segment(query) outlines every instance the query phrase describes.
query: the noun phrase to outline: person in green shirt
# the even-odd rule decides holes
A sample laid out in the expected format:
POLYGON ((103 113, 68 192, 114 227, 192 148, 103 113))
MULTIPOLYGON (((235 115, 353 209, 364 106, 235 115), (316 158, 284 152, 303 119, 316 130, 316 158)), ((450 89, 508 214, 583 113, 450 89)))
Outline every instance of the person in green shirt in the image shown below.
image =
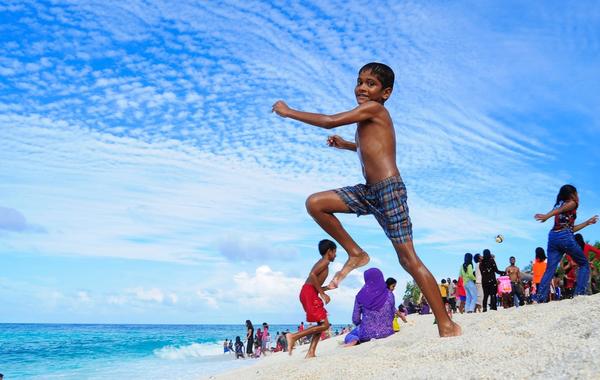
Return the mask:
POLYGON ((464 262, 461 266, 459 275, 462 277, 464 285, 465 290, 467 294, 466 298, 466 309, 467 313, 472 313, 475 309, 477 298, 476 278, 474 273, 473 264, 473 255, 470 253, 466 253, 464 257, 464 262))

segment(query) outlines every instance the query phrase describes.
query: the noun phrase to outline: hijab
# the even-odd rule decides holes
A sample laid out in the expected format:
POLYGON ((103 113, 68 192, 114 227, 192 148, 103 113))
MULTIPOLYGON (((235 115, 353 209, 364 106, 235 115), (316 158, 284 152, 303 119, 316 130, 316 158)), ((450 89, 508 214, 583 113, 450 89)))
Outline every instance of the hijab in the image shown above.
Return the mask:
POLYGON ((380 310, 390 295, 382 272, 376 268, 370 268, 364 272, 364 278, 365 284, 358 293, 355 300, 366 309, 369 310, 380 310))

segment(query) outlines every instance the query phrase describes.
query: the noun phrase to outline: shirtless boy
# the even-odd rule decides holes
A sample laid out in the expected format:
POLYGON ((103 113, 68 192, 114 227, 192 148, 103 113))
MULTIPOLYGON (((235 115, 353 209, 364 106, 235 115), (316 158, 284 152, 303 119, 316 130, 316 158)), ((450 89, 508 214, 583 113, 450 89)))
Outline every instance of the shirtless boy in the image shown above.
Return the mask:
POLYGON ((509 260, 510 265, 506 268, 505 272, 510 278, 512 290, 512 296, 515 306, 524 305, 523 290, 521 284, 521 275, 519 267, 515 265, 516 261, 515 257, 511 256, 509 260), (518 297, 518 302, 514 299, 516 295, 517 299, 518 297))
POLYGON ((318 324, 312 327, 293 333, 287 333, 286 336, 289 355, 291 355, 297 340, 310 335, 312 336, 311 341, 306 357, 307 358, 315 357, 316 348, 322 333, 328 330, 330 326, 324 306, 323 300, 326 304, 330 302, 330 297, 324 292, 330 289, 322 286, 329 273, 328 268, 329 264, 335 260, 336 254, 336 247, 335 243, 327 239, 320 241, 318 246, 319 252, 322 257, 313 267, 300 293, 300 301, 306 313, 306 320, 309 322, 315 322, 318 324))
POLYGON ((379 63, 369 63, 360 69, 355 90, 358 106, 352 110, 332 115, 327 115, 304 112, 289 108, 283 101, 277 101, 271 110, 282 117, 290 118, 322 128, 330 129, 349 124, 358 123, 354 142, 345 140, 337 135, 330 136, 327 141, 330 146, 340 149, 355 151, 358 153, 366 183, 313 194, 306 201, 307 210, 317 223, 345 249, 349 256, 341 271, 337 272, 328 287, 334 290, 340 283, 353 269, 366 265, 369 261, 369 256, 351 237, 334 214, 339 213, 354 213, 358 215, 373 214, 394 246, 401 265, 415 280, 430 304, 436 317, 440 336, 450 336, 461 335, 460 327, 450 320, 445 310, 437 284, 434 278, 418 257, 412 244, 412 226, 408 211, 406 189, 396 165, 396 147, 395 132, 391 118, 383 103, 391 96, 395 75, 389 66, 379 63))

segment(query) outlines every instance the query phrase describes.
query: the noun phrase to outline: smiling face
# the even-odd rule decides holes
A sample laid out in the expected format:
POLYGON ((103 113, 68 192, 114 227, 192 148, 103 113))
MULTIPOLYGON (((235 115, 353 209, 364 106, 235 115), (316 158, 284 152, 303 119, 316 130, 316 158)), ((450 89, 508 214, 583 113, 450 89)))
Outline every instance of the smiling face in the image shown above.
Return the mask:
POLYGON ((357 84, 355 88, 355 94, 358 104, 362 104, 368 101, 376 101, 383 104, 388 99, 392 91, 392 87, 384 88, 380 80, 369 70, 361 71, 357 79, 357 84))

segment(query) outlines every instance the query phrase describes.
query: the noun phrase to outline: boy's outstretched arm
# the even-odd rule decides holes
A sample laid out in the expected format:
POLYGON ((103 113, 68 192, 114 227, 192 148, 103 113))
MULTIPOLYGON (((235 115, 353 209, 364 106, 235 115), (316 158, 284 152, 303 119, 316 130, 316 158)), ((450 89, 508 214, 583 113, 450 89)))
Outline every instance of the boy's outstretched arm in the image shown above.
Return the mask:
POLYGON ((382 105, 374 101, 365 102, 352 110, 332 115, 328 115, 299 111, 288 107, 286 103, 280 100, 275 103, 272 108, 272 112, 277 113, 280 117, 291 118, 309 124, 323 128, 328 129, 359 122, 372 118, 375 114, 381 110, 382 105))

